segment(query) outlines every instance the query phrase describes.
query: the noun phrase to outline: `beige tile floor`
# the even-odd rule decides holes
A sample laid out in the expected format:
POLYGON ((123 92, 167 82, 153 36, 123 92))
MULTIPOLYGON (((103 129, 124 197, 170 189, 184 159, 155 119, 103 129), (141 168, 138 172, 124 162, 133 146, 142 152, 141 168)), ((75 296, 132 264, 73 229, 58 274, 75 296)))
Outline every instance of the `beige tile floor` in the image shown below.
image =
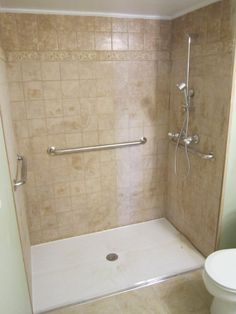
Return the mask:
POLYGON ((201 270, 197 270, 186 274, 175 277, 158 284, 147 287, 137 289, 88 303, 69 307, 49 312, 46 314, 119 314, 169 314, 209 314, 211 300, 211 296, 207 292, 204 286, 201 275, 201 270))

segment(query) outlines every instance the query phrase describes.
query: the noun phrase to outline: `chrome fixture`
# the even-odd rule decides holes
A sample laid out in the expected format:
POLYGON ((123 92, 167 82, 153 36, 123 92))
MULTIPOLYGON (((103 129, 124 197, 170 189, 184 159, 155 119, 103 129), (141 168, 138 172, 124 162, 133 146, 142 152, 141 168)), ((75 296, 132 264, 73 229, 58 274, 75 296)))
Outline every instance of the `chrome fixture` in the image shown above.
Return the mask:
POLYGON ((188 95, 187 92, 187 85, 183 82, 181 83, 176 85, 179 90, 184 93, 184 97, 185 103, 184 107, 187 108, 189 105, 188 95))
POLYGON ((186 78, 186 82, 182 82, 177 85, 178 90, 183 93, 184 97, 184 106, 183 104, 185 114, 183 124, 180 132, 174 133, 168 132, 168 136, 172 143, 174 143, 176 147, 175 150, 175 160, 174 164, 175 168, 175 173, 177 176, 177 154, 179 148, 184 148, 186 157, 187 165, 187 173, 185 177, 189 175, 191 167, 189 156, 189 153, 195 154, 202 159, 209 160, 214 160, 215 158, 212 152, 205 154, 200 152, 192 147, 191 146, 199 143, 200 139, 198 134, 189 135, 189 120, 191 107, 191 100, 194 95, 194 90, 189 88, 190 68, 191 48, 192 40, 198 38, 198 34, 187 34, 188 38, 188 48, 187 61, 186 78))
POLYGON ((147 141, 148 140, 144 137, 143 137, 139 139, 141 140, 130 142, 126 142, 110 144, 99 145, 82 147, 72 148, 57 148, 52 146, 47 149, 47 153, 52 156, 57 155, 62 155, 67 154, 84 152, 95 151, 111 149, 118 148, 133 146, 141 145, 146 143, 147 141))
POLYGON ((18 187, 26 183, 27 179, 27 162, 25 157, 20 155, 17 155, 17 162, 16 175, 16 179, 14 179, 14 190, 16 191, 18 187), (19 173, 19 165, 21 162, 21 175, 19 180, 18 181, 19 173))
POLYGON ((185 83, 183 82, 179 84, 177 84, 177 88, 178 87, 180 91, 185 91, 186 92, 187 87, 185 83))
POLYGON ((177 176, 177 155, 179 146, 183 146, 185 148, 185 152, 187 164, 187 172, 186 177, 189 175, 191 167, 188 153, 188 149, 191 144, 195 144, 199 143, 199 137, 197 134, 189 135, 189 122, 191 106, 191 99, 194 95, 194 90, 189 88, 190 66, 191 48, 192 38, 196 38, 199 36, 196 34, 187 34, 188 38, 188 48, 187 61, 186 78, 186 82, 182 82, 177 85, 178 90, 183 93, 184 97, 184 103, 183 107, 184 109, 185 115, 183 123, 181 130, 177 133, 173 133, 169 132, 168 135, 171 140, 176 143, 175 156, 175 173, 177 176))
MULTIPOLYGON (((200 152, 192 148, 188 148, 188 151, 191 153, 196 155, 202 159, 209 160, 215 160, 215 157, 213 153, 211 152, 207 154, 203 153, 200 152)), ((183 143, 179 143, 179 145, 181 148, 185 148, 185 145, 183 143)), ((171 142, 172 144, 176 145, 176 140, 172 139, 171 142)))
POLYGON ((187 86, 186 83, 183 82, 179 84, 176 84, 176 86, 180 92, 182 92, 184 95, 184 107, 189 108, 190 106, 190 96, 189 96, 190 94, 192 98, 194 94, 194 92, 195 91, 191 90, 191 94, 189 90, 187 90, 187 86))
POLYGON ((170 132, 169 131, 168 136, 171 140, 178 140, 180 135, 180 133, 174 133, 170 132))
POLYGON ((186 137, 183 133, 180 137, 180 133, 172 133, 170 132, 169 131, 168 136, 170 139, 175 141, 176 143, 180 138, 180 143, 188 145, 193 144, 198 144, 200 140, 198 135, 197 134, 190 136, 186 137))
POLYGON ((195 144, 199 143, 199 137, 196 133, 196 135, 185 137, 183 140, 184 144, 189 145, 193 143, 195 144))
POLYGON ((189 110, 190 108, 191 99, 194 95, 194 90, 192 89, 187 90, 187 86, 186 83, 182 82, 182 83, 176 85, 179 90, 184 93, 184 112, 188 106, 189 110))

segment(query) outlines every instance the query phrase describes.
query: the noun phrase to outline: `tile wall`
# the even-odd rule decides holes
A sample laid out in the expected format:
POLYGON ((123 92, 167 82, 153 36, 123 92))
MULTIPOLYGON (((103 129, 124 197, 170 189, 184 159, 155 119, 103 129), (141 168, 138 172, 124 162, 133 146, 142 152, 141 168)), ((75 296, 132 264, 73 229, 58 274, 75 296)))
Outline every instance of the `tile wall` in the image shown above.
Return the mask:
POLYGON ((18 145, 18 151, 28 158, 28 182, 26 188, 29 225, 32 244, 63 238, 162 217, 165 209, 167 174, 167 161, 168 145, 166 135, 168 129, 171 22, 167 21, 68 16, 19 14, 0 14, 0 34, 8 59, 8 70, 11 105, 18 145), (136 140, 145 135, 148 140, 147 144, 137 147, 52 157, 46 154, 47 146, 72 147, 136 140))
POLYGON ((174 176, 174 161, 175 147, 170 144, 169 151, 168 204, 166 208, 167 217, 177 228, 183 232, 200 251, 207 255, 215 249, 219 214, 227 134, 232 82, 233 56, 233 40, 231 20, 231 1, 224 0, 176 19, 173 21, 172 36, 172 59, 170 113, 169 129, 174 132, 181 129, 183 118, 183 112, 181 107, 183 99, 176 87, 176 83, 185 81, 187 41, 185 33, 198 33, 198 38, 193 40, 190 81, 190 87, 194 88, 195 94, 193 101, 194 108, 191 112, 189 133, 196 133, 200 135, 200 143, 195 147, 203 153, 213 152, 216 158, 213 162, 205 161, 194 155, 190 155, 191 165, 191 172, 187 179, 182 178, 186 173, 186 158, 183 151, 179 152, 178 156, 179 176, 174 176))

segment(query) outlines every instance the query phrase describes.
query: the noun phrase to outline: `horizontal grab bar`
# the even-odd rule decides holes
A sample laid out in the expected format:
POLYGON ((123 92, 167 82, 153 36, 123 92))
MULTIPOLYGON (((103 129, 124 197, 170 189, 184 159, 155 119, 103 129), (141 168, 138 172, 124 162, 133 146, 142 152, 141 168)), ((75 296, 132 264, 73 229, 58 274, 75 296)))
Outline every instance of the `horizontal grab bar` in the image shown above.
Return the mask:
MULTIPOLYGON (((188 150, 189 152, 198 156, 202 159, 207 160, 215 160, 215 157, 213 153, 211 152, 207 154, 202 153, 190 147, 188 147, 188 150)), ((171 139, 171 143, 174 144, 178 143, 177 142, 177 140, 171 139)), ((184 144, 180 142, 179 145, 182 148, 186 147, 185 146, 184 144)))
POLYGON ((76 153, 94 151, 110 149, 119 148, 130 146, 133 146, 145 144, 147 141, 148 140, 144 137, 142 137, 139 141, 127 142, 118 143, 110 144, 99 145, 82 147, 72 148, 57 148, 52 146, 47 149, 47 153, 52 156, 59 155, 76 153))

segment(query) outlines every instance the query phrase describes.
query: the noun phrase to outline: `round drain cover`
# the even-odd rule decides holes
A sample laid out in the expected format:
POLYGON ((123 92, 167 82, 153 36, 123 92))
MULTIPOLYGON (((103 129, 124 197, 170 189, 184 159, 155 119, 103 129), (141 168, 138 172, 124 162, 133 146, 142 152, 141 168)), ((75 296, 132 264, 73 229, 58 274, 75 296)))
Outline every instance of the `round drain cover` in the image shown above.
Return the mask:
POLYGON ((110 261, 114 261, 118 259, 118 255, 115 253, 109 253, 106 257, 107 260, 110 261))

